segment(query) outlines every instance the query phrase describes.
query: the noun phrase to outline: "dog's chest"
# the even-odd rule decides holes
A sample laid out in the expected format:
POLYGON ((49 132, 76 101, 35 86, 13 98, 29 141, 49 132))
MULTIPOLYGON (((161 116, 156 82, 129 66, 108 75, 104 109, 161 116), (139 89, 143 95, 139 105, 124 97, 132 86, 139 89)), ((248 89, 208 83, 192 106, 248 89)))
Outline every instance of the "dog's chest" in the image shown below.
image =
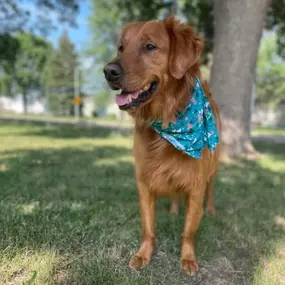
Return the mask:
POLYGON ((206 170, 201 160, 195 159, 177 150, 165 140, 152 131, 147 131, 149 132, 135 134, 134 149, 134 153, 136 164, 137 179, 143 180, 150 190, 154 192, 158 195, 166 195, 181 194, 189 191, 194 188, 200 188, 205 182, 205 178, 206 170))

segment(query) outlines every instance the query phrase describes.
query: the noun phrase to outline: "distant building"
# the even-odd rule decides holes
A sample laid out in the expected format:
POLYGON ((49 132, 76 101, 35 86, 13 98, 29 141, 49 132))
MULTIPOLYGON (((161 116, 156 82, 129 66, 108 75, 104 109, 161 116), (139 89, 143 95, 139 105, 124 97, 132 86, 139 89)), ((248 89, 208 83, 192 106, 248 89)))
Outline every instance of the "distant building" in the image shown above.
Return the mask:
MULTIPOLYGON (((24 113, 23 102, 21 94, 16 96, 12 97, 0 96, 0 110, 4 111, 18 113, 20 114, 24 113)), ((45 112, 45 104, 44 100, 36 99, 35 99, 30 102, 28 102, 28 112, 32 114, 44 114, 45 112)))
POLYGON ((83 115, 87 117, 94 117, 95 114, 96 116, 96 107, 95 103, 94 96, 85 96, 83 100, 83 115))

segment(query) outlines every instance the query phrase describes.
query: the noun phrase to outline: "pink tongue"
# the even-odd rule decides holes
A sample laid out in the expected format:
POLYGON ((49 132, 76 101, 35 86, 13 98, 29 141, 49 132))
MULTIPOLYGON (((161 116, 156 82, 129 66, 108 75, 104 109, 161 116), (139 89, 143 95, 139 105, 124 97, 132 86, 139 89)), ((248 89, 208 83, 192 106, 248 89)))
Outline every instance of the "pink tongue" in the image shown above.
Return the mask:
POLYGON ((137 99, 139 95, 140 91, 136 91, 136 92, 125 94, 120 94, 116 95, 116 104, 120 106, 122 106, 130 103, 134 100, 132 99, 137 99))

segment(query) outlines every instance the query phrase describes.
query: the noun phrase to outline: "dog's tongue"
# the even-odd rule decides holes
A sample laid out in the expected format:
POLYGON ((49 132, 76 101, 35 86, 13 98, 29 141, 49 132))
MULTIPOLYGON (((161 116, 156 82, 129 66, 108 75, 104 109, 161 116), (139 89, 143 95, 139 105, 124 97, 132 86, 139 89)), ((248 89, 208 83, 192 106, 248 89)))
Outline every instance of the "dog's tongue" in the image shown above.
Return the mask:
POLYGON ((140 91, 134 91, 136 92, 128 93, 120 94, 116 95, 116 104, 120 106, 122 106, 130 103, 135 99, 137 99, 140 93, 140 91))

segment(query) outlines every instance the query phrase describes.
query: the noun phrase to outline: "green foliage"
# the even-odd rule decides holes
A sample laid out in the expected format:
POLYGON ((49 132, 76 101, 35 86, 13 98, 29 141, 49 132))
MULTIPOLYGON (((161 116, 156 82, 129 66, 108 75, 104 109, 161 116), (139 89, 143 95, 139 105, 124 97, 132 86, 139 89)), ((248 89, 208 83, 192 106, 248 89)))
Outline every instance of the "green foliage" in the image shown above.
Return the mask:
POLYGON ((75 16, 79 9, 79 4, 80 0, 29 0, 29 5, 25 5, 22 0, 0 0, 0 11, 1 15, 0 22, 0 34, 7 33, 11 33, 17 31, 21 31, 24 29, 31 29, 39 31, 46 33, 54 28, 52 17, 49 15, 53 12, 57 16, 57 20, 63 22, 73 25, 75 25, 75 16), (34 7, 32 10, 29 6, 34 7), (36 13, 33 9, 36 9, 36 13))
POLYGON ((11 92, 13 81, 14 67, 16 60, 16 55, 19 50, 20 45, 19 40, 15 37, 11 36, 7 34, 2 34, 4 35, 0 35, 0 94, 6 95, 10 95, 11 97, 11 92))
MULTIPOLYGON (((0 77, 0 90, 1 94, 12 95, 12 89, 13 83, 17 88, 17 90, 26 96, 27 92, 33 89, 40 89, 43 85, 43 70, 47 59, 51 50, 51 45, 40 37, 37 37, 29 33, 20 33, 15 36, 11 36, 7 34, 0 36, 0 68, 1 72, 0 77)), ((24 101, 26 101, 26 97, 24 101)))
POLYGON ((277 38, 277 50, 279 55, 283 58, 285 58, 285 1, 283 0, 273 0, 268 12, 267 20, 266 24, 268 29, 272 29, 274 28, 277 32, 278 37, 277 38))
POLYGON ((183 1, 181 9, 184 16, 189 24, 196 28, 199 33, 205 38, 203 58, 202 59, 203 63, 208 63, 209 58, 208 57, 209 53, 211 53, 213 49, 214 29, 214 24, 213 26, 214 20, 213 9, 214 1, 210 0, 202 0, 198 1, 183 1))
POLYGON ((42 71, 44 67, 51 50, 51 45, 44 40, 31 34, 27 33, 23 33, 16 35, 20 43, 20 48, 16 58, 15 67, 15 79, 18 86, 22 92, 26 91, 33 88, 39 88, 42 83, 42 71))
POLYGON ((18 91, 22 93, 23 97, 24 111, 27 112, 27 100, 28 92, 31 92, 33 90, 41 90, 42 93, 44 83, 43 79, 45 65, 50 54, 52 49, 50 44, 41 38, 33 35, 29 33, 21 33, 16 36, 20 44, 20 46, 16 58, 13 71, 15 83, 18 91))
POLYGON ((58 50, 54 51, 47 65, 46 74, 46 79, 48 98, 49 108, 52 113, 56 115, 69 115, 72 111, 73 107, 74 87, 74 78, 75 70, 77 62, 77 56, 75 52, 74 45, 70 41, 67 33, 64 33, 59 41, 59 46, 58 50))
MULTIPOLYGON (((104 62, 108 61, 114 55, 115 51, 116 41, 123 24, 130 21, 140 21, 151 20, 168 15, 172 12, 180 17, 185 19, 188 23, 194 26, 197 30, 205 39, 205 52, 203 60, 206 64, 208 60, 208 55, 213 51, 214 25, 213 8, 214 0, 202 0, 198 1, 184 0, 163 1, 159 0, 154 1, 148 0, 139 1, 125 0, 116 0, 108 2, 103 0, 92 0, 92 15, 90 18, 90 25, 95 35, 93 45, 95 47, 92 51, 100 62, 104 62)), ((278 32, 278 51, 280 55, 285 56, 285 17, 284 0, 274 0, 268 12, 267 23, 267 27, 271 28, 276 27, 278 32)))
POLYGON ((142 21, 155 19, 161 11, 170 11, 171 5, 158 0, 155 1, 145 0, 140 1, 124 0, 107 1, 103 0, 93 0, 91 8, 92 12, 89 20, 91 29, 94 33, 94 36, 90 53, 96 57, 97 61, 104 64, 114 56, 119 35, 123 26, 126 22, 138 20, 142 21))
POLYGON ((262 41, 258 57, 257 68, 257 101, 264 103, 279 104, 281 101, 285 102, 285 65, 283 60, 279 57, 277 53, 278 48, 277 37, 275 33, 262 41))
MULTIPOLYGON (((30 0, 27 4, 20 0, 0 0, 0 82, 0 94, 12 95, 12 88, 15 63, 20 44, 19 43, 18 38, 13 36, 15 32, 31 30, 29 31, 39 32, 45 35, 55 28, 54 24, 54 20, 72 25, 76 25, 76 15, 79 9, 79 4, 81 0, 30 0), (52 12, 56 17, 50 17, 52 12)), ((21 79, 21 85, 23 82, 21 77, 21 79)), ((26 78, 24 81, 29 79, 26 78)))

